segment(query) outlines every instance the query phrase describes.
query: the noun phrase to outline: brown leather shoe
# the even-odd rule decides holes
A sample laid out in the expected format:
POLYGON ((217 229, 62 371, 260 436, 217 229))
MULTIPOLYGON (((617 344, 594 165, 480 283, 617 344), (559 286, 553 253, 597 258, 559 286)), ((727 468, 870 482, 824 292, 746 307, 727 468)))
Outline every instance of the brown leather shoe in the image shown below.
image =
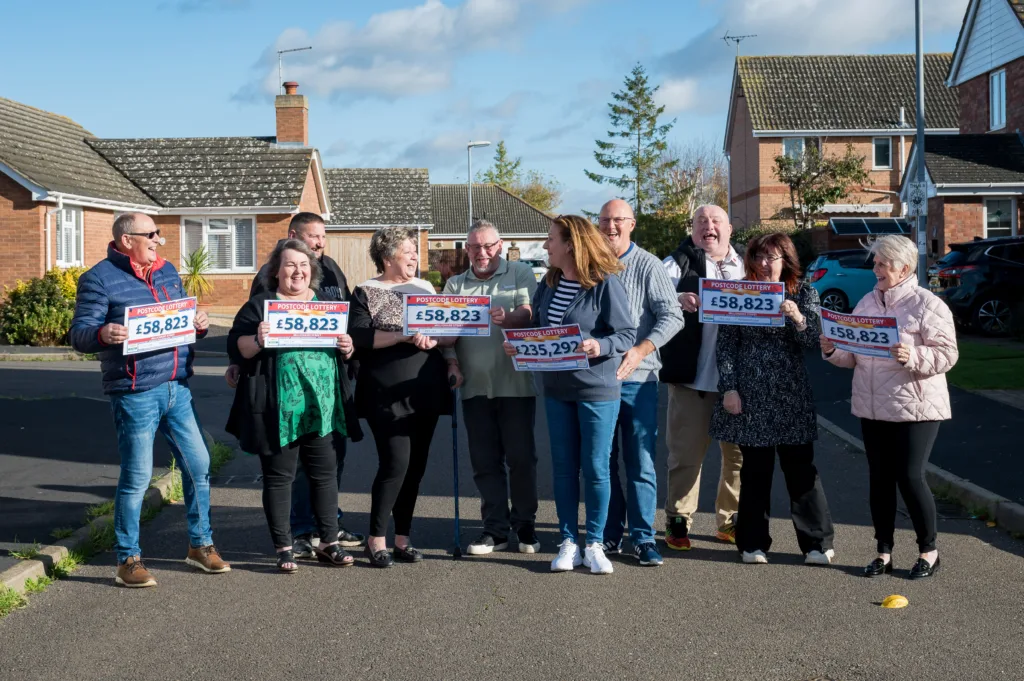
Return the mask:
POLYGON ((153 587, 158 584, 151 574, 145 567, 140 556, 131 556, 123 563, 118 566, 115 582, 118 585, 130 588, 136 588, 153 587))
POLYGON ((203 547, 195 548, 190 547, 188 554, 185 560, 186 564, 203 571, 207 573, 223 573, 228 572, 232 569, 229 564, 223 561, 214 545, 211 544, 203 547))

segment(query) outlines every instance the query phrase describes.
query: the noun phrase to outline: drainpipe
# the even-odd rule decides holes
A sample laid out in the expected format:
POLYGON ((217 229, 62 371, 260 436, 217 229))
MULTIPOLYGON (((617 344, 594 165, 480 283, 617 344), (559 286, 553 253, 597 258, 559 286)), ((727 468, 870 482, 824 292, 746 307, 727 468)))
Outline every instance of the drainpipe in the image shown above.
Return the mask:
POLYGON ((46 211, 45 226, 45 234, 46 238, 45 245, 45 271, 48 272, 52 269, 51 264, 51 215, 62 213, 63 202, 63 198, 61 194, 56 194, 57 200, 57 209, 49 209, 46 211))

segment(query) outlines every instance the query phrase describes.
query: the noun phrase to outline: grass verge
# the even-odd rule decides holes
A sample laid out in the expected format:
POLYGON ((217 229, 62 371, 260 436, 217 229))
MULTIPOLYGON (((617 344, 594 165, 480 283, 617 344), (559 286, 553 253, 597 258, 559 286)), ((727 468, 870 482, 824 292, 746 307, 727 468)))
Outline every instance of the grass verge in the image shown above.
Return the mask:
POLYGON ((44 575, 34 579, 27 579, 25 582, 25 589, 27 594, 35 594, 44 591, 46 587, 53 583, 54 579, 46 575, 44 575))
POLYGON ((86 509, 86 515, 90 520, 107 515, 112 514, 114 509, 114 500, 109 500, 98 504, 90 506, 86 509))
POLYGON ((4 585, 0 584, 0 617, 5 616, 16 609, 24 607, 27 603, 26 599, 20 594, 4 585))
POLYGON ((964 389, 973 390, 1024 390, 1024 346, 1016 347, 1009 345, 991 345, 962 339, 959 343, 959 361, 947 375, 949 382, 964 389))

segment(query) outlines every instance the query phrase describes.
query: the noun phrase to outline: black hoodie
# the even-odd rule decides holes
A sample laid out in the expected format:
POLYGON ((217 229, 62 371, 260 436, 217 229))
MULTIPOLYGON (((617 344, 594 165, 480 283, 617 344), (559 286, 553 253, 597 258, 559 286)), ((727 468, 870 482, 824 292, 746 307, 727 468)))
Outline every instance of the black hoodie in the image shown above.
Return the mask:
MULTIPOLYGON (((684 328, 661 348, 660 352, 663 365, 659 372, 659 380, 666 383, 679 384, 690 384, 696 379, 697 364, 702 342, 702 325, 699 312, 690 313, 684 311, 684 328)), ((706 276, 706 252, 695 247, 692 237, 687 237, 670 256, 676 261, 681 271, 681 275, 676 289, 678 293, 688 292, 698 293, 699 279, 706 276)))

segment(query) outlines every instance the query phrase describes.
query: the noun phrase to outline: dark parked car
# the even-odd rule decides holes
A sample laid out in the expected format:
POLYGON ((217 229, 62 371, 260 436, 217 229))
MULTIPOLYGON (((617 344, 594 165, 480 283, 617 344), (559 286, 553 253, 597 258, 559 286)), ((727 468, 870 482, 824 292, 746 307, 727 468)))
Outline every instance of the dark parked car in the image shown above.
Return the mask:
POLYGON ((1013 316, 1024 300, 1024 237, 1011 237, 982 240, 951 245, 951 250, 960 252, 964 255, 936 271, 938 293, 948 304, 958 324, 974 329, 986 335, 1006 335, 1014 324, 1013 316))
POLYGON ((863 248, 830 251, 822 253, 806 269, 808 282, 818 291, 822 307, 840 313, 847 313, 878 283, 873 271, 873 256, 863 248))

